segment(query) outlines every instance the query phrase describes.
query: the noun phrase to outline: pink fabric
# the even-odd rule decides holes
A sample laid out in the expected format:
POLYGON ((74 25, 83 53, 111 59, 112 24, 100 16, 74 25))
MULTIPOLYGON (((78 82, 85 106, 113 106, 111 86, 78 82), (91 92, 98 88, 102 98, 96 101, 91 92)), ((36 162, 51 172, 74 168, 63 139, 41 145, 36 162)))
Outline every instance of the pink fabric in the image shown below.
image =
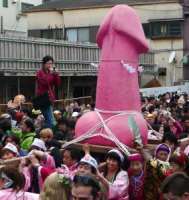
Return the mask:
MULTIPOLYGON (((97 42, 101 50, 100 66, 98 75, 96 99, 96 108, 100 110, 113 112, 116 111, 135 111, 134 118, 142 136, 143 143, 147 144, 147 125, 141 113, 141 109, 138 80, 138 76, 139 54, 148 52, 148 46, 139 17, 133 9, 126 5, 120 5, 113 7, 103 21, 99 29, 97 36, 97 42), (122 59, 134 72, 132 73, 121 64, 122 59)), ((132 114, 127 114, 114 117, 110 121, 106 123, 109 128, 121 142, 129 146, 133 146, 134 135, 133 132, 128 125, 128 117, 132 114)), ((87 112, 77 122, 75 131, 77 138, 87 132, 101 122, 96 112, 87 112)), ((115 146, 115 144, 109 140, 101 136, 94 136, 93 138, 86 141, 91 144, 115 146)), ((102 127, 95 129, 94 134, 100 133, 107 136, 107 131, 102 127)), ((100 112, 104 120, 115 115, 112 113, 106 113, 100 112)))
POLYGON ((185 149, 184 151, 185 155, 189 157, 189 144, 185 149))
POLYGON ((183 132, 183 128, 179 122, 177 121, 176 121, 172 124, 174 125, 170 128, 173 134, 175 134, 175 135, 178 139, 179 137, 182 133, 183 132))
POLYGON ((47 73, 43 70, 39 70, 37 73, 36 77, 37 81, 37 92, 36 90, 37 95, 41 95, 44 94, 44 93, 49 91, 49 87, 50 87, 52 92, 50 93, 49 94, 51 99, 54 100, 55 100, 54 86, 59 86, 61 81, 59 75, 56 73, 50 73, 52 72, 47 73))
POLYGON ((31 183, 31 178, 30 171, 28 167, 24 167, 22 170, 22 172, 25 178, 25 182, 24 191, 28 191, 29 187, 30 189, 31 183))
POLYGON ((46 158, 42 161, 41 162, 40 164, 42 165, 38 168, 39 180, 39 188, 42 189, 43 184, 47 176, 54 172, 56 167, 55 164, 54 158, 50 155, 47 153, 45 154, 46 158))
POLYGON ((55 169, 56 167, 55 162, 53 157, 47 153, 45 153, 46 158, 42 161, 41 162, 40 164, 44 167, 51 168, 51 169, 55 169))
POLYGON ((4 190, 0 190, 0 200, 39 200, 39 195, 37 194, 27 192, 21 191, 17 192, 17 193, 11 189, 6 189, 4 190))
POLYGON ((44 167, 40 166, 38 169, 38 180, 40 191, 42 188, 45 180, 51 173, 55 172, 55 169, 44 167))
POLYGON ((120 171, 117 175, 115 180, 114 182, 109 184, 109 195, 108 200, 129 200, 128 188, 129 186, 129 180, 128 175, 126 171, 120 171))

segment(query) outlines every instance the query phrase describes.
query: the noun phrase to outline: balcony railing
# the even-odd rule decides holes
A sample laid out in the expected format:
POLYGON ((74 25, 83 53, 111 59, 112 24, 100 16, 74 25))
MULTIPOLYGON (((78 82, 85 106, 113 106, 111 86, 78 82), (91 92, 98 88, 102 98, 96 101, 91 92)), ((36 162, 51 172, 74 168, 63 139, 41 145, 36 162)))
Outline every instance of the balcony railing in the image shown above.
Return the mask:
MULTIPOLYGON (((55 65, 60 72, 62 76, 72 76, 77 75, 84 76, 82 75, 91 76, 96 76, 97 72, 97 68, 91 65, 91 63, 98 63, 100 53, 99 49, 96 44, 82 43, 71 43, 64 41, 59 41, 43 39, 25 38, 11 38, 3 36, 0 36, 0 74, 4 74, 6 76, 34 76, 35 72, 40 68, 41 64, 41 58, 46 55, 52 55, 56 61, 55 65)), ((154 66, 154 54, 152 53, 141 55, 140 60, 140 64, 144 66, 154 66)))

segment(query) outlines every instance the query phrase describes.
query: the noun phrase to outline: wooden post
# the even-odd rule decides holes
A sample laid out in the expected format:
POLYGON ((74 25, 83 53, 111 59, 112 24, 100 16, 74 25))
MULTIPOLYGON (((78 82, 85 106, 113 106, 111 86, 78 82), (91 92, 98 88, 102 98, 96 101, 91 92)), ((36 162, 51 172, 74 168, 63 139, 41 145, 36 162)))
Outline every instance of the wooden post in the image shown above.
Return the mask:
POLYGON ((70 88, 71 78, 72 77, 68 76, 67 81, 67 98, 70 98, 70 88))
MULTIPOLYGON (((184 21, 184 26, 183 35, 184 39, 183 37, 184 54, 185 56, 189 55, 189 42, 188 38, 189 34, 189 0, 182 0, 183 11, 184 21)), ((183 78, 184 80, 188 80, 189 78, 189 64, 187 64, 183 66, 183 78)))
POLYGON ((17 93, 20 94, 20 77, 17 77, 17 93))

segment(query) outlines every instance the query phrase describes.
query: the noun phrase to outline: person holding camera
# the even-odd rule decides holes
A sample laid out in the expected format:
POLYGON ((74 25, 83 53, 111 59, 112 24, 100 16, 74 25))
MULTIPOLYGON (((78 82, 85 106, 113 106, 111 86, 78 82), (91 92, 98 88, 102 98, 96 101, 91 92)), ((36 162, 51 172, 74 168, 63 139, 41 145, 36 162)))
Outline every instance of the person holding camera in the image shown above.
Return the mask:
POLYGON ((45 119, 45 126, 48 128, 52 128, 55 122, 52 105, 55 100, 55 93, 54 89, 60 85, 60 78, 59 74, 55 71, 55 67, 53 67, 54 61, 53 57, 49 56, 45 56, 42 60, 42 68, 37 72, 36 79, 36 94, 38 98, 36 101, 38 105, 37 106, 35 105, 34 107, 38 107, 41 111, 45 119))

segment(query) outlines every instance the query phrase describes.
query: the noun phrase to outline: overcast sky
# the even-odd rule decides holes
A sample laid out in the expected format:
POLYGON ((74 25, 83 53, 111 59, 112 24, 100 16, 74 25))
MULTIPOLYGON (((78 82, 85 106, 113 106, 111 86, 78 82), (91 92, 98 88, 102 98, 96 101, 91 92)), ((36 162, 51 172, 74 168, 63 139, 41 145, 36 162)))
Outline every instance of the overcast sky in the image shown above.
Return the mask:
POLYGON ((33 4, 37 5, 42 3, 42 0, 22 0, 22 2, 30 3, 33 4))

